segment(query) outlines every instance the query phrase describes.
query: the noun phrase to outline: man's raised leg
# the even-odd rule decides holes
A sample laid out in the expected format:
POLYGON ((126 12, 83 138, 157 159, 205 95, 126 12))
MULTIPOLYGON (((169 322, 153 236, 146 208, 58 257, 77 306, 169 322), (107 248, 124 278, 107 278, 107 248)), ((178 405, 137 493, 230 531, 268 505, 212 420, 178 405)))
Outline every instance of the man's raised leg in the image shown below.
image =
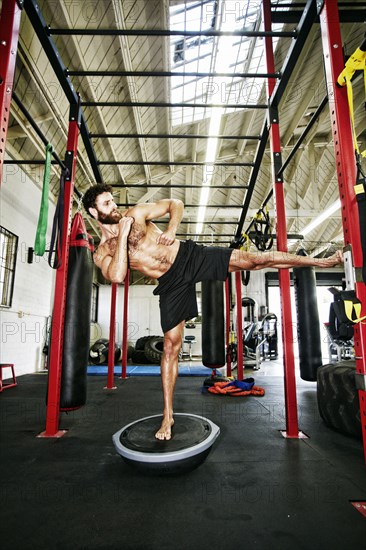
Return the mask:
POLYGON ((174 423, 173 414, 173 401, 175 384, 178 374, 178 358, 182 343, 182 337, 185 321, 184 321, 164 334, 164 346, 161 364, 161 373, 163 390, 164 406, 163 419, 162 424, 155 437, 162 440, 167 440, 171 439, 171 431, 174 423))

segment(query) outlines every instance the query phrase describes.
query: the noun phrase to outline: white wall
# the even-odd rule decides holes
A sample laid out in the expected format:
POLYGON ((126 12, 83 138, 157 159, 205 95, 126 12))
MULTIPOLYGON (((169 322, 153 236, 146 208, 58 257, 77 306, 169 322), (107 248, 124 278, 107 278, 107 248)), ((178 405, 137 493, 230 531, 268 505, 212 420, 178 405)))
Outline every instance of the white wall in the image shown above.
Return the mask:
MULTIPOLYGON (((128 331, 128 338, 134 345, 137 339, 144 336, 163 335, 160 323, 159 296, 153 296, 154 285, 136 285, 129 288, 128 331)), ((92 328, 91 337, 92 343, 99 338, 105 338, 109 339, 110 315, 111 289, 111 285, 100 285, 99 290, 98 324, 92 328)), ((123 315, 123 302, 124 290, 123 285, 118 286, 116 314, 116 339, 117 343, 122 343, 123 315)), ((185 334, 195 335, 196 341, 192 349, 194 355, 201 355, 201 325, 200 323, 193 329, 185 329, 185 334)))
MULTIPOLYGON (((153 295, 154 285, 132 285, 129 289, 128 332, 128 338, 131 342, 135 343, 138 338, 151 335, 162 335, 160 324, 159 297, 153 295)), ((111 285, 100 285, 99 290, 98 324, 92 331, 92 342, 99 338, 109 338, 111 291, 111 285)), ((116 341, 120 344, 122 340, 123 318, 123 302, 124 288, 122 284, 118 288, 116 314, 116 341)))
MULTIPOLYGON (((34 242, 38 219, 41 197, 41 190, 17 165, 5 165, 3 180, 0 193, 0 221, 1 225, 15 234, 19 237, 12 306, 8 308, 0 308, 0 321, 1 339, 0 362, 14 363, 16 375, 35 372, 42 370, 44 358, 42 351, 45 339, 45 327, 47 318, 51 313, 53 302, 54 271, 48 266, 46 253, 43 258, 35 257, 33 264, 27 264, 27 253, 28 247, 34 247, 34 242)), ((55 206, 50 202, 47 240, 49 244, 55 206)))
POLYGON ((258 306, 258 315, 261 306, 266 306, 265 283, 265 272, 269 270, 250 271, 250 277, 249 284, 246 286, 242 285, 242 297, 249 297, 253 299, 257 302, 258 306))

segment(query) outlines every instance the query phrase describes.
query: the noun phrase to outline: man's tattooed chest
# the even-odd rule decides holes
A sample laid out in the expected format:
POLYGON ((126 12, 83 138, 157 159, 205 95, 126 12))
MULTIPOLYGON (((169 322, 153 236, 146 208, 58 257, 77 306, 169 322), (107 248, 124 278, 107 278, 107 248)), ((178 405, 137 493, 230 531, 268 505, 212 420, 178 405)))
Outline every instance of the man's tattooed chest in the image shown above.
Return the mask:
POLYGON ((128 237, 129 252, 131 253, 132 252, 137 251, 140 242, 146 235, 146 229, 142 226, 136 223, 134 223, 131 229, 130 233, 128 237))
POLYGON ((105 243, 105 246, 107 246, 109 250, 110 255, 113 256, 114 256, 115 253, 117 248, 117 237, 114 237, 110 239, 105 243))

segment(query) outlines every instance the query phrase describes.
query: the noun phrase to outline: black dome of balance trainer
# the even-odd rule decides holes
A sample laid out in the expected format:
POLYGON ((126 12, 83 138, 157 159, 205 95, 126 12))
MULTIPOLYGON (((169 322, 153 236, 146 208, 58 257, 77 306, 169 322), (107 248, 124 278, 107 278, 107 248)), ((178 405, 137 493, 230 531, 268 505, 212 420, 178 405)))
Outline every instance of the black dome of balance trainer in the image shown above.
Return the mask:
POLYGON ((162 415, 158 415, 142 418, 122 428, 113 435, 113 440, 116 450, 127 463, 146 473, 163 474, 175 474, 184 473, 194 469, 204 462, 220 432, 219 427, 209 420, 200 416, 189 414, 178 413, 173 416, 175 422, 172 431, 172 438, 168 440, 159 440, 155 438, 155 433, 159 430, 162 420, 162 415))

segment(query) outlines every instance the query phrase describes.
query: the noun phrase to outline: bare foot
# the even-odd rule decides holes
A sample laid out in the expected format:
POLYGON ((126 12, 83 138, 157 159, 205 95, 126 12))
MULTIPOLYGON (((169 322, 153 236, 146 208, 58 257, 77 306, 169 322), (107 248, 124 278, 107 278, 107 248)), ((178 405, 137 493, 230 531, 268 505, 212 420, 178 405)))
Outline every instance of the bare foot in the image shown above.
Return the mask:
POLYGON ((173 414, 168 416, 164 416, 163 419, 160 429, 156 432, 155 437, 160 440, 170 440, 171 438, 171 430, 174 424, 173 414))

